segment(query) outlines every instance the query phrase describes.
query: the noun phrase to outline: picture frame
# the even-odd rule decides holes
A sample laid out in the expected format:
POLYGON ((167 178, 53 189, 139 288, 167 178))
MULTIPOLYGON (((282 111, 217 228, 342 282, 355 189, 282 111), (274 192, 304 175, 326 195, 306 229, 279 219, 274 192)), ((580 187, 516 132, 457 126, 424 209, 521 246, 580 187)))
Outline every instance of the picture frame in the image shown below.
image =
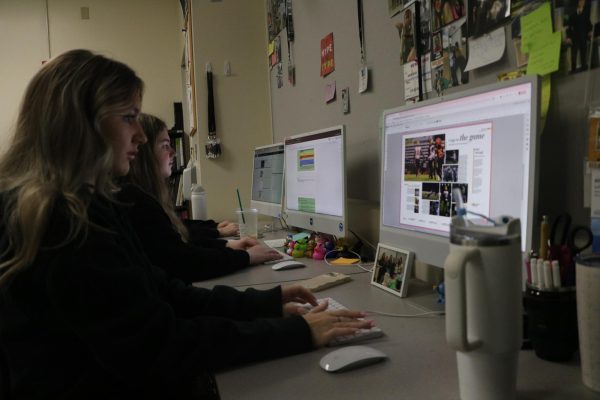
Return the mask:
POLYGON ((410 251, 405 250, 393 247, 385 244, 379 243, 377 249, 371 280, 371 284, 397 296, 402 298, 407 296, 408 288, 408 279, 411 277, 414 254, 410 251))

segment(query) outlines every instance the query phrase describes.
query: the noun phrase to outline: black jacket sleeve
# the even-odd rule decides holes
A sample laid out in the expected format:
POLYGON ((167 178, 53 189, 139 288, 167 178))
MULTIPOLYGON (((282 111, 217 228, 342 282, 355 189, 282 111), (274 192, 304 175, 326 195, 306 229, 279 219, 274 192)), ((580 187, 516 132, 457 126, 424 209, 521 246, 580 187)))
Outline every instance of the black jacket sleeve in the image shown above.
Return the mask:
POLYGON ((249 256, 247 252, 242 250, 236 250, 225 247, 225 241, 219 241, 213 247, 208 248, 184 242, 177 231, 173 227, 169 218, 157 201, 137 187, 132 185, 124 185, 118 197, 124 204, 125 211, 134 228, 151 263, 162 268, 170 274, 188 283, 204 280, 228 274, 248 266, 249 262, 249 256))
POLYGON ((247 290, 242 292, 224 286, 209 290, 186 286, 179 280, 170 278, 160 269, 147 264, 143 259, 122 245, 126 238, 97 232, 89 234, 83 246, 61 252, 60 257, 54 257, 47 285, 50 300, 60 320, 86 344, 92 358, 114 374, 135 385, 156 381, 160 387, 196 376, 201 371, 212 371, 242 363, 293 354, 309 350, 312 346, 310 329, 301 316, 281 318, 281 293, 279 287, 266 291, 247 290))
POLYGON ((215 239, 219 238, 220 234, 217 228, 218 224, 213 220, 189 220, 184 222, 189 231, 190 237, 192 243, 201 242, 206 239, 215 239))

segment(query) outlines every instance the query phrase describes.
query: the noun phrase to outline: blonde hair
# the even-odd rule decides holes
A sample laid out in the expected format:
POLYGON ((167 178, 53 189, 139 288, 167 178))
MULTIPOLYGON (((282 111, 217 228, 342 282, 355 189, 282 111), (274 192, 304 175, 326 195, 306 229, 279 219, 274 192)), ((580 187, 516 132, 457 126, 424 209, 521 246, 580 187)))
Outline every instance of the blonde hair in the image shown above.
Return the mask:
POLYGON ((186 243, 189 239, 189 233, 187 229, 175 212, 172 199, 169 190, 166 179, 162 176, 159 164, 155 154, 154 149, 158 136, 163 130, 167 130, 166 123, 158 117, 148 114, 141 113, 139 120, 148 141, 146 145, 140 146, 138 154, 133 162, 132 160, 130 171, 125 180, 140 187, 158 201, 168 216, 174 228, 186 243))
POLYGON ((62 54, 45 64, 29 83, 21 104, 14 135, 8 149, 0 159, 0 193, 3 201, 2 218, 7 244, 0 255, 0 285, 5 283, 21 270, 33 262, 41 246, 56 200, 65 199, 69 223, 67 237, 59 246, 70 242, 81 233, 85 234, 88 226, 86 188, 91 186, 98 195, 110 199, 115 188, 111 180, 113 161, 112 149, 100 128, 102 122, 106 117, 126 111, 135 99, 141 98, 143 91, 143 81, 126 65, 86 50, 73 50, 62 54))

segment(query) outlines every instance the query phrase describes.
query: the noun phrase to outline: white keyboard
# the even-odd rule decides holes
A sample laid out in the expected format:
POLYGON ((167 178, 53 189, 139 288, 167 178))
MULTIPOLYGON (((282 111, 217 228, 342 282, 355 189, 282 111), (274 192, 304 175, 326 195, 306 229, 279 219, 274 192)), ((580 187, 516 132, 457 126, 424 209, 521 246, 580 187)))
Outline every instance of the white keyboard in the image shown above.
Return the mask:
MULTIPOLYGON (((379 328, 375 326, 369 329, 361 329, 355 333, 350 335, 336 337, 326 345, 330 346, 347 345, 356 342, 379 337, 383 336, 383 331, 379 328)), ((328 311, 339 310, 343 310, 348 308, 341 304, 337 301, 331 298, 323 298, 317 300, 319 304, 326 300, 328 301, 328 311)), ((314 307, 309 304, 303 306, 309 310, 314 307)))

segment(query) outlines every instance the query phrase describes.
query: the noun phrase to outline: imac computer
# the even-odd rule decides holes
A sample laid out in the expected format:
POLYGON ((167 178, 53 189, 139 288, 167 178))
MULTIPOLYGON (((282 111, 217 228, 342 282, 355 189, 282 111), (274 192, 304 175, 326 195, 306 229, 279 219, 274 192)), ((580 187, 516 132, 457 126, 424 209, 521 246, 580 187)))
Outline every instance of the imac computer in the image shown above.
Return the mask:
MULTIPOLYGON (((415 252, 416 259, 428 264, 442 267, 449 250, 449 231, 451 218, 456 212, 455 198, 451 195, 455 189, 459 189, 466 209, 489 217, 509 216, 520 219, 522 232, 521 248, 524 253, 531 249, 537 198, 537 155, 538 141, 537 128, 539 109, 538 78, 533 76, 493 84, 399 108, 384 111, 382 115, 382 149, 380 242, 415 252)), ((467 218, 481 218, 467 214, 467 218)))
POLYGON ((342 237, 346 235, 346 193, 345 170, 345 136, 343 125, 306 133, 285 138, 285 213, 287 225, 342 237))
POLYGON ((284 147, 282 142, 276 144, 258 147, 254 149, 252 186, 251 207, 257 209, 259 214, 279 218, 281 217, 282 209, 283 185, 284 159, 284 147))

